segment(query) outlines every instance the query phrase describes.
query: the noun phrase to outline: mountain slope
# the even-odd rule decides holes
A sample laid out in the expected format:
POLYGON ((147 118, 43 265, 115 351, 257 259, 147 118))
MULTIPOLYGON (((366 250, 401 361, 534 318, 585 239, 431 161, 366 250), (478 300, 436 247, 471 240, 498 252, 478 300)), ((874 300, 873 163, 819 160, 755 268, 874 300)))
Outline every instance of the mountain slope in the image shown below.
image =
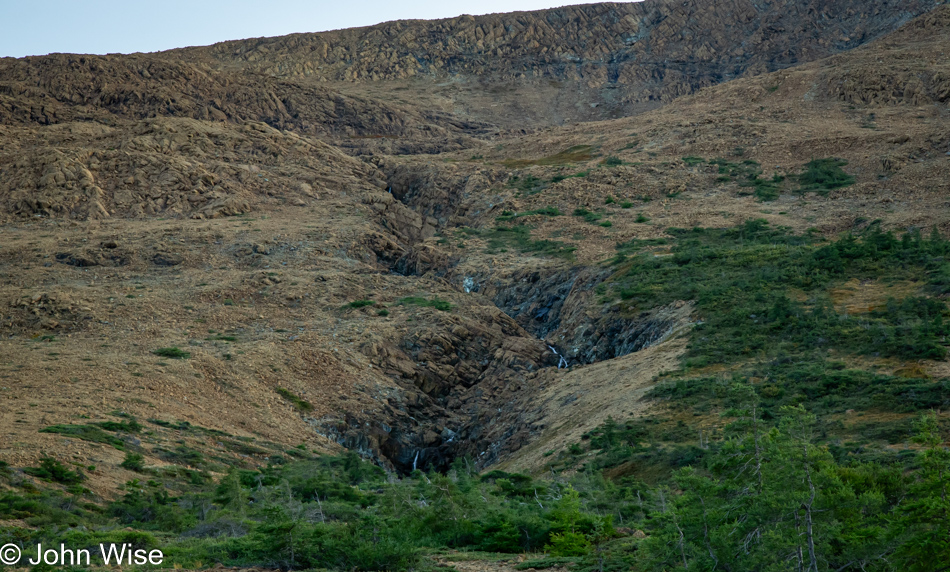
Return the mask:
MULTIPOLYGON (((685 340, 705 317, 689 292, 671 300, 663 287, 636 307, 613 295, 631 260, 646 257, 661 267, 685 236, 668 228, 756 229, 755 218, 809 241, 877 228, 950 230, 944 187, 950 178, 946 64, 933 56, 950 50, 950 7, 941 6, 879 40, 814 62, 705 87, 642 115, 568 126, 502 131, 428 108, 432 77, 314 85, 311 78, 274 78, 223 58, 210 66, 206 49, 150 55, 93 57, 60 55, 0 61, 0 314, 3 392, 1 456, 17 468, 35 465, 44 454, 115 469, 95 476, 97 490, 109 491, 136 474, 117 468, 127 451, 142 454, 150 468, 186 466, 217 473, 232 465, 255 467, 300 445, 325 452, 344 445, 393 470, 446 469, 454 458, 471 457, 478 469, 500 462, 536 470, 548 459, 537 439, 560 446, 614 414, 653 411, 646 403, 602 406, 613 397, 638 401, 654 384, 652 376, 680 366, 685 340), (149 421, 151 436, 122 435, 116 443, 83 426, 107 423, 118 415, 149 421), (815 158, 843 184, 807 189, 800 181, 815 158), (403 80, 405 104, 377 97, 396 83, 403 80), (177 450, 178 445, 203 452, 203 461, 177 450), (532 446, 519 466, 517 450, 532 446), (41 405, 35 396, 62 396, 41 405), (638 367, 653 354, 665 357, 638 367)), ((922 283, 855 280, 829 286, 850 310, 866 313, 892 296, 931 296, 922 283)), ((869 38, 907 15, 895 4, 846 3, 869 38)), ((470 84, 501 103, 491 122, 507 126, 509 110, 537 105, 513 92, 490 90, 497 70, 471 68, 488 82, 470 84)), ((883 357, 873 365, 886 372, 912 371, 945 378, 946 361, 883 357)), ((571 8, 566 15, 601 10, 673 11, 672 3, 571 8)), ((833 52, 836 40, 820 33, 815 43, 833 52)), ((774 54, 755 66, 789 64, 774 54)), ((821 11, 804 12, 831 27, 821 11)))
POLYGON ((631 115, 701 88, 740 77, 778 70, 854 48, 894 30, 940 3, 935 0, 889 0, 871 3, 855 0, 830 2, 826 0, 753 2, 748 0, 682 1, 667 0, 635 3, 598 3, 546 10, 429 21, 397 21, 364 28, 225 42, 205 48, 191 48, 168 53, 223 69, 247 69, 277 77, 305 77, 321 82, 380 83, 380 88, 419 90, 446 109, 497 122, 500 116, 521 126, 631 115), (407 80, 445 81, 440 89, 407 80), (530 99, 518 105, 511 91, 530 99))

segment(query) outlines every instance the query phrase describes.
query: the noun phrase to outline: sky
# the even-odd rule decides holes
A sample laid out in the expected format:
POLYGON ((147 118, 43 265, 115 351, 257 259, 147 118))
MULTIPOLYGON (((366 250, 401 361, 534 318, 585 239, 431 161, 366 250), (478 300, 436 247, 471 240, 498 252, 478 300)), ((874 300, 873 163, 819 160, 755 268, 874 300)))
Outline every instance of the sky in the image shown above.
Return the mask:
POLYGON ((102 0, 0 0, 0 57, 18 57, 59 52, 103 54, 159 51, 179 47, 211 44, 219 41, 364 26, 397 19, 435 19, 462 15, 540 9, 586 2, 582 0, 341 0, 273 0, 267 1, 229 0, 166 0, 146 2, 142 0, 109 1, 102 0))

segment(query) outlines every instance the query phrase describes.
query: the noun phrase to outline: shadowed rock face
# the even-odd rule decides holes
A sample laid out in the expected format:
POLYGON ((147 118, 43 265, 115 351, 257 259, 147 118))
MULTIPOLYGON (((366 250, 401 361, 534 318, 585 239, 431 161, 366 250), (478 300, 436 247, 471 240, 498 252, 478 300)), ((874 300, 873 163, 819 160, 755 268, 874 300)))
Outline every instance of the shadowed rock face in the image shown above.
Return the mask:
POLYGON ((446 470, 453 459, 459 455, 475 457, 492 443, 503 441, 504 426, 484 422, 500 413, 511 411, 514 407, 510 394, 533 395, 534 389, 526 376, 557 363, 557 359, 544 343, 528 334, 507 315, 490 305, 467 308, 462 316, 457 312, 436 312, 431 321, 419 322, 397 340, 381 340, 364 343, 359 350, 386 376, 397 381, 404 389, 398 398, 390 398, 378 415, 349 414, 313 423, 317 430, 350 448, 358 450, 404 472, 419 468, 446 470))

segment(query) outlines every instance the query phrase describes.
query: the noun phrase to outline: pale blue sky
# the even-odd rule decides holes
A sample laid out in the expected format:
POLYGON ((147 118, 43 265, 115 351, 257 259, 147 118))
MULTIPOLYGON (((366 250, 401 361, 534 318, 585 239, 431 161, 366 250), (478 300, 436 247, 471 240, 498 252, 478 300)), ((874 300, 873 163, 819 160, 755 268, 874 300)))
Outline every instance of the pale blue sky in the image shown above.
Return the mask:
POLYGON ((147 2, 135 0, 120 1, 97 0, 0 0, 0 56, 40 55, 55 52, 85 53, 146 52, 196 45, 205 45, 226 40, 321 31, 374 24, 397 19, 435 19, 461 15, 539 9, 584 2, 580 0, 425 0, 404 1, 382 0, 272 0, 268 2, 241 0, 166 0, 147 2))

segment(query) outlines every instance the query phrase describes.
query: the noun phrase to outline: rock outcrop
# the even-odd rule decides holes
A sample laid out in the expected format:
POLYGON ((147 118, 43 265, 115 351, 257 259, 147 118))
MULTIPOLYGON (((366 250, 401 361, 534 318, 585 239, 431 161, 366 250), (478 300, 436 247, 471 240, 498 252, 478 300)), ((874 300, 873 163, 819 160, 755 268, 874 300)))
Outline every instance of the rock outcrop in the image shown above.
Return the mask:
MULTIPOLYGON (((658 0, 645 2, 587 4, 539 11, 470 16, 434 21, 396 21, 363 28, 225 42, 211 46, 177 51, 175 55, 222 69, 238 67, 281 78, 311 78, 321 82, 378 82, 425 78, 477 83, 482 91, 508 92, 516 85, 533 85, 532 91, 555 91, 560 101, 547 117, 551 120, 578 113, 585 118, 624 116, 731 79, 773 71, 849 50, 880 37, 941 3, 937 0, 836 0, 772 0, 755 2, 751 0, 658 0)), ((502 101, 501 106, 517 106, 517 101, 502 101)), ((464 93, 454 97, 464 104, 464 93)))

